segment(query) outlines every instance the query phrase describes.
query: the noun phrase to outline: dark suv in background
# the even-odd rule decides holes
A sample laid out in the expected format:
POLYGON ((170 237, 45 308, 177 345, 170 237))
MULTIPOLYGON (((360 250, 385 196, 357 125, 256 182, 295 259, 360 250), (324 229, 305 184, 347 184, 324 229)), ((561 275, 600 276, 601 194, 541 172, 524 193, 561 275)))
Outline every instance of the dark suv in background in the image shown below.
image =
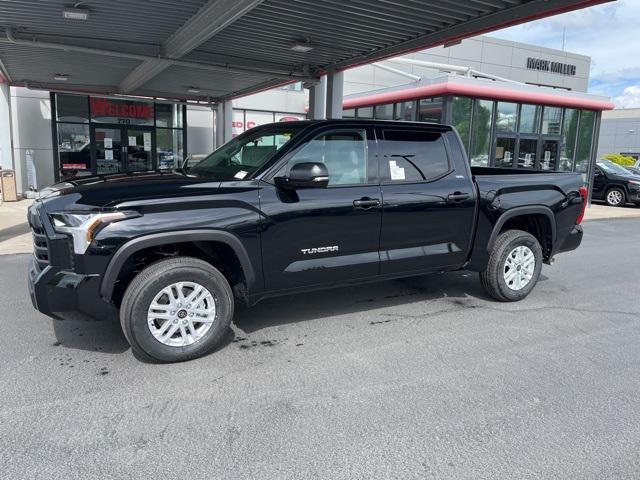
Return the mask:
POLYGON ((592 194, 592 198, 598 200, 603 200, 610 206, 623 206, 627 203, 640 204, 640 176, 634 175, 630 171, 619 165, 610 161, 598 161, 595 168, 594 185, 592 194))

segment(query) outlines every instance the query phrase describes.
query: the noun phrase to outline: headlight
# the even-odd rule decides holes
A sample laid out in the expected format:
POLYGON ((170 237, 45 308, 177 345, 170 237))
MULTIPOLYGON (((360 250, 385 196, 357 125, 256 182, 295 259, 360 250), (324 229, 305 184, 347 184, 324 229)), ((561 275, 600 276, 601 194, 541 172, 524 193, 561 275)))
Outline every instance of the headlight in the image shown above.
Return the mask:
POLYGON ((102 213, 69 213, 65 212, 53 213, 49 215, 53 223, 53 227, 56 232, 72 235, 74 247, 74 251, 79 254, 83 254, 94 239, 96 234, 102 226, 129 218, 141 217, 140 213, 133 211, 118 211, 120 212, 102 213))

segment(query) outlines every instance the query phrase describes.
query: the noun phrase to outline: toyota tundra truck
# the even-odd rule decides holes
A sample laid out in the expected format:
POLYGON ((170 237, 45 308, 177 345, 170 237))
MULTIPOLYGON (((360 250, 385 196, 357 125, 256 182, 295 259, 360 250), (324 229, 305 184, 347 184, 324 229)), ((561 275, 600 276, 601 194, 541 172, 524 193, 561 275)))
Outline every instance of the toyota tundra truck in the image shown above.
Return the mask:
POLYGON ((238 136, 196 164, 171 171, 130 172, 65 181, 44 190, 28 212, 35 250, 28 269, 29 292, 35 309, 55 319, 86 317, 119 321, 136 357, 155 362, 173 362, 201 357, 219 346, 233 319, 235 301, 251 305, 264 298, 360 283, 464 269, 478 272, 486 294, 501 302, 519 301, 529 295, 538 281, 543 263, 551 263, 556 255, 579 247, 587 195, 581 174, 517 169, 471 168, 460 138, 452 127, 434 124, 359 120, 320 120, 261 125, 238 136))

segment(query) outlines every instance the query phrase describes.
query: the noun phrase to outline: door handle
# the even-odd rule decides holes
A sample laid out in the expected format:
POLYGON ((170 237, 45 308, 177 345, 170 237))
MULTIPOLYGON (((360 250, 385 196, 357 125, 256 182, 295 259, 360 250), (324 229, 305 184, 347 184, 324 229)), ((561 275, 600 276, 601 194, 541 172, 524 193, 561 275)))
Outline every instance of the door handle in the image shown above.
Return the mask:
POLYGON ((470 198, 470 194, 468 193, 454 192, 456 193, 450 194, 447 197, 447 202, 461 202, 470 198))
POLYGON ((366 197, 361 199, 352 201, 355 208, 363 209, 367 209, 380 206, 380 200, 378 199, 373 199, 366 197))

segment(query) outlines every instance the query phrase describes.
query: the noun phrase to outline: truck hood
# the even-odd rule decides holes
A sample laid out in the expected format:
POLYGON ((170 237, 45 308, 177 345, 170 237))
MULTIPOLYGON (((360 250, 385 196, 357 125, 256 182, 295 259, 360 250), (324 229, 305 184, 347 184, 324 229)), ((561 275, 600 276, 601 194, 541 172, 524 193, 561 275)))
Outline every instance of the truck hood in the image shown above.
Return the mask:
POLYGON ((56 208, 83 210, 93 210, 107 208, 113 208, 125 203, 129 204, 154 199, 167 199, 173 197, 179 197, 194 196, 212 193, 220 187, 220 182, 186 175, 177 171, 147 171, 93 176, 80 178, 58 183, 44 189, 40 193, 39 198, 47 207, 49 211, 56 208))

